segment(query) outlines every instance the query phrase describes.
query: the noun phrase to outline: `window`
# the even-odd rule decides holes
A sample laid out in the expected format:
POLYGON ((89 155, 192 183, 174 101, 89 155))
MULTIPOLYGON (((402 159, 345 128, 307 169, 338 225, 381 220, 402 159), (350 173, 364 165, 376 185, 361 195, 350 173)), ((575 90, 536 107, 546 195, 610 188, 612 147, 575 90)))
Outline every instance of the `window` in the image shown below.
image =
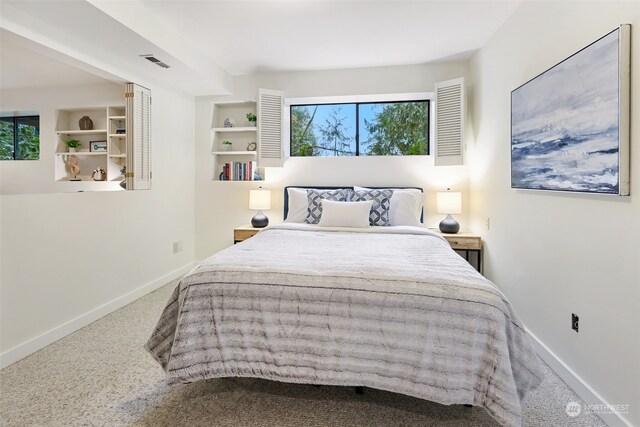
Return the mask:
POLYGON ((330 156, 429 155, 429 127, 430 101, 426 99, 374 102, 306 103, 290 103, 290 156, 330 156))
POLYGON ((20 116, 0 117, 0 160, 39 160, 39 116, 35 116, 20 116))

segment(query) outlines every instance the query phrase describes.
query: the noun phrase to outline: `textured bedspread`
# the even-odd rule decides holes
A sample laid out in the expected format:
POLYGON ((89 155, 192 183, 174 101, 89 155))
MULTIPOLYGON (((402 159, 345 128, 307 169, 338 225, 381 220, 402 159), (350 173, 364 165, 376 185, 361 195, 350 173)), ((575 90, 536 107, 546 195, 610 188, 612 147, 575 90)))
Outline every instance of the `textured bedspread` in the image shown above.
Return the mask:
POLYGON ((166 371, 170 382, 192 382, 201 379, 223 377, 254 377, 300 383, 365 386, 396 392, 445 404, 470 404, 483 407, 504 426, 521 426, 521 401, 528 391, 542 383, 543 375, 527 335, 502 293, 451 250, 445 240, 425 229, 410 227, 375 227, 375 232, 369 229, 333 231, 316 226, 287 224, 268 228, 250 239, 213 255, 187 275, 175 289, 146 347, 166 371))

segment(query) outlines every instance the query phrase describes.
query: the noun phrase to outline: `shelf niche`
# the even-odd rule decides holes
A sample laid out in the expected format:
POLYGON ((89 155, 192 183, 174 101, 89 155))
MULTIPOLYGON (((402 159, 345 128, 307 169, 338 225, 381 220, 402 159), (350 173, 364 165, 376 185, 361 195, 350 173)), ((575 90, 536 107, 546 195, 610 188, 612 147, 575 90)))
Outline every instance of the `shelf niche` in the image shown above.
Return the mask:
POLYGON ((56 125, 57 143, 55 149, 55 182, 68 182, 72 183, 85 182, 90 182, 101 186, 110 181, 122 180, 121 168, 126 164, 126 135, 110 136, 111 132, 115 134, 118 128, 124 128, 126 121, 125 106, 109 106, 105 107, 61 109, 56 111, 56 125), (73 181, 68 168, 68 160, 73 154, 79 158, 80 173, 78 177, 82 181, 73 181), (107 181, 93 181, 91 177, 94 170, 100 168, 107 172, 107 181), (81 130, 79 124, 80 118, 87 116, 93 121, 93 130, 81 130), (65 142, 70 139, 79 140, 80 144, 75 153, 69 153, 65 142), (90 144, 96 141, 104 142, 107 147, 107 151, 90 151, 90 144))
MULTIPOLYGON (((244 163, 257 160, 257 151, 248 151, 249 143, 257 143, 257 127, 250 125, 246 117, 247 113, 257 114, 257 104, 255 100, 244 101, 214 102, 212 109, 211 134, 211 143, 210 152, 212 156, 212 180, 226 182, 251 182, 235 180, 223 181, 219 178, 225 163, 239 162, 244 163), (232 143, 232 150, 226 151, 223 143, 226 139, 232 143), (224 123, 228 118, 233 120, 235 127, 225 127, 224 123)), ((257 166, 256 171, 264 178, 264 170, 257 166)))

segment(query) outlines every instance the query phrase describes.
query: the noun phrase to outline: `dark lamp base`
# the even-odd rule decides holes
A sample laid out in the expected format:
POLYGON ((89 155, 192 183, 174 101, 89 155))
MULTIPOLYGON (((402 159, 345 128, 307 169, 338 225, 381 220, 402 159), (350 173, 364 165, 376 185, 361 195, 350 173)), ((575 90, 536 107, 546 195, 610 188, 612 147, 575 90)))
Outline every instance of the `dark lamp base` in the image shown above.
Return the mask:
POLYGON ((439 225, 439 228, 442 233, 453 234, 457 233, 459 231, 460 227, 459 223, 449 214, 446 218, 441 221, 439 225))
POLYGON ((268 217, 265 216, 262 212, 263 211, 258 211, 258 213, 252 218, 251 223, 252 227, 257 228, 263 228, 267 226, 269 222, 268 217))

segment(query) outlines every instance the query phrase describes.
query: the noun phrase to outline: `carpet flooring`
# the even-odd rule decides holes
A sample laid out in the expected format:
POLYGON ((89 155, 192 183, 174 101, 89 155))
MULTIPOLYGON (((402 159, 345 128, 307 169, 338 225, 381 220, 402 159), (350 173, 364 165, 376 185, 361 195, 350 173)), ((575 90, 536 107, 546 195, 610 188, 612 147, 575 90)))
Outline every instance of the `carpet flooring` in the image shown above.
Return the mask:
MULTIPOLYGON (((496 422, 481 408, 469 408, 459 405, 446 406, 393 393, 366 388, 364 395, 355 394, 353 388, 288 384, 256 379, 214 379, 186 385, 166 386, 163 371, 143 348, 174 286, 173 282, 0 371, 0 425, 5 426, 326 426, 498 426, 496 422)), ((598 416, 585 410, 573 419, 565 414, 566 403, 573 401, 584 403, 546 366, 546 379, 540 388, 528 397, 524 405, 524 426, 606 426, 598 416)))

